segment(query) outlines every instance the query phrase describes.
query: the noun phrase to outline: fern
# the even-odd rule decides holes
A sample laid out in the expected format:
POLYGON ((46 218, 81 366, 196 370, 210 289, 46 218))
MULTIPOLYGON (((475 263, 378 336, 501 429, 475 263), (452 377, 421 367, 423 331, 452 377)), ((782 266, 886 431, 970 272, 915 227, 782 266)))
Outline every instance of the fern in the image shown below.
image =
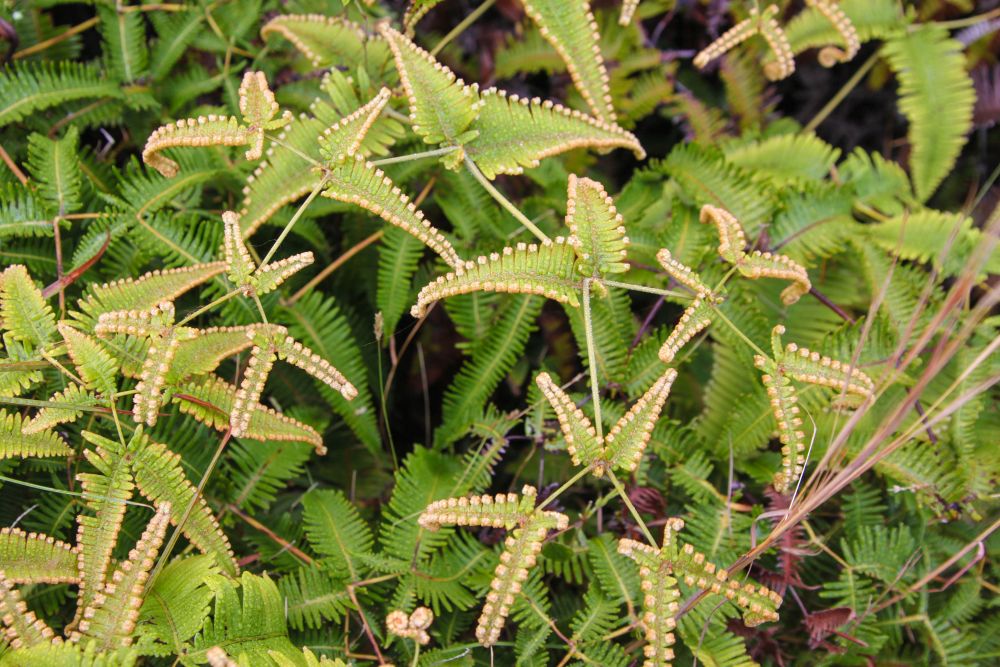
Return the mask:
POLYGON ((342 493, 334 491, 314 491, 307 495, 303 501, 304 510, 303 521, 310 543, 316 551, 322 554, 328 565, 336 571, 346 571, 352 581, 360 579, 363 572, 361 565, 357 560, 357 555, 370 552, 373 542, 373 537, 368 527, 358 514, 356 509, 342 493))
POLYGON ((364 46, 364 33, 357 25, 337 17, 328 17, 316 14, 276 16, 265 24, 260 31, 261 37, 268 41, 271 35, 279 35, 290 42, 317 68, 329 67, 343 62, 356 63, 362 59, 364 46))
POLYGON ((91 98, 121 98, 122 93, 114 83, 105 79, 96 68, 88 64, 66 62, 57 64, 27 65, 6 68, 0 75, 0 99, 5 100, 0 106, 0 127, 19 121, 36 112, 77 100, 91 98))
POLYGON ((16 528, 2 528, 0 532, 0 559, 3 563, 3 577, 12 584, 57 583, 77 583, 80 577, 78 569, 77 554, 71 545, 48 536, 25 532, 16 528))
POLYGON ((971 126, 971 115, 975 98, 971 80, 965 70, 965 62, 958 43, 948 38, 947 31, 939 27, 926 25, 889 40, 884 47, 884 55, 900 82, 900 109, 910 123, 908 138, 913 150, 910 170, 915 193, 920 201, 928 199, 954 164, 971 126))
POLYGON ((56 433, 49 431, 34 431, 27 433, 23 432, 26 426, 20 415, 0 411, 0 459, 15 458, 65 456, 71 455, 72 451, 56 433))

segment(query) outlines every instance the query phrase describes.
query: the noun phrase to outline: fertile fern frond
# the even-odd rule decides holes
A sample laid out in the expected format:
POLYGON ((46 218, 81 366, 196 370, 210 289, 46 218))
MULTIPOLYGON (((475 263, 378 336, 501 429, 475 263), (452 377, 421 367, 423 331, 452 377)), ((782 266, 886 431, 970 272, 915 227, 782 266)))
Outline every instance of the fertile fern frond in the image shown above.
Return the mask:
POLYGON ((461 145, 469 138, 465 133, 475 119, 482 104, 477 95, 478 87, 467 85, 448 68, 440 63, 431 55, 386 23, 381 23, 378 32, 389 43, 409 105, 413 131, 422 137, 426 143, 437 144, 444 143, 461 145))
POLYGON ((121 98, 122 92, 115 83, 104 78, 97 67, 90 64, 70 62, 41 64, 8 65, 0 75, 0 116, 0 127, 16 122, 36 112, 68 102, 88 98, 121 98))
POLYGON ((24 422, 21 428, 21 433, 25 436, 40 434, 47 438, 55 433, 47 434, 43 432, 62 423, 72 423, 84 413, 81 408, 98 406, 101 402, 96 394, 76 384, 69 384, 64 390, 53 395, 47 400, 48 406, 40 409, 33 418, 24 422))
MULTIPOLYGON (((712 323, 715 308, 722 301, 722 297, 716 295, 704 284, 699 276, 690 268, 673 258, 668 249, 661 249, 657 254, 657 259, 661 265, 673 279, 695 292, 695 297, 689 306, 685 309, 677 323, 661 346, 658 355, 664 363, 672 363, 678 352, 699 333, 712 323)), ((724 232, 720 232, 720 236, 726 238, 724 232)))
POLYGON ((506 247, 499 253, 493 253, 489 256, 482 256, 475 261, 466 262, 454 271, 438 278, 421 289, 410 314, 417 318, 423 317, 431 303, 451 296, 479 291, 537 294, 575 307, 579 305, 578 295, 582 284, 575 269, 575 250, 563 237, 557 237, 554 242, 545 242, 540 245, 520 243, 513 247, 506 247))
POLYGON ((300 368, 338 392, 347 400, 351 400, 357 396, 357 390, 336 368, 288 335, 286 328, 276 325, 247 330, 247 335, 253 344, 249 362, 239 389, 233 401, 230 422, 233 435, 241 437, 247 434, 251 427, 251 420, 259 404, 259 398, 274 361, 280 358, 300 368))
POLYGON ((780 9, 775 5, 770 5, 761 13, 756 6, 751 8, 749 17, 741 21, 696 55, 693 64, 701 70, 709 63, 756 34, 762 35, 767 42, 774 56, 774 61, 767 63, 764 67, 765 75, 772 80, 779 80, 790 76, 794 71, 795 66, 793 54, 787 37, 775 17, 780 9))
POLYGON ((95 603, 106 581, 106 576, 124 517, 127 501, 131 496, 134 486, 126 449, 120 442, 102 438, 95 441, 95 449, 84 449, 84 456, 96 468, 96 472, 78 473, 76 478, 81 484, 87 509, 94 514, 78 514, 77 519, 78 526, 77 543, 80 582, 77 600, 77 615, 71 627, 75 627, 83 610, 95 603))
POLYGON ((850 19, 840 6, 832 0, 806 0, 806 6, 816 8, 832 25, 844 42, 844 49, 832 45, 824 47, 820 50, 818 57, 819 63, 825 67, 831 67, 838 63, 847 62, 854 58, 860 48, 860 39, 858 33, 850 19))
MULTIPOLYGON (((225 431, 229 429, 230 417, 238 388, 213 375, 179 386, 172 399, 179 404, 180 411, 219 431, 225 431)), ((251 410, 249 425, 242 437, 246 439, 264 441, 295 441, 306 442, 314 446, 319 455, 326 452, 321 435, 309 426, 259 404, 251 410)))
POLYGON ((711 289, 706 285, 702 281, 701 277, 692 269, 674 258, 668 249, 663 248, 657 252, 657 260, 669 276, 692 291, 698 296, 711 294, 711 289))
POLYGON ((325 186, 322 193, 326 197, 360 206, 413 236, 436 252, 452 267, 459 267, 463 263, 449 240, 427 220, 404 193, 382 171, 366 160, 360 152, 361 144, 389 100, 389 90, 384 88, 371 101, 326 130, 320 138, 321 151, 327 161, 323 179, 325 186))
POLYGON ((971 128, 975 94, 971 78, 967 72, 962 44, 950 38, 946 28, 933 24, 924 24, 912 30, 904 31, 887 42, 883 48, 887 61, 899 80, 900 88, 899 108, 909 122, 908 139, 912 147, 911 174, 915 193, 920 201, 928 200, 946 175, 950 173, 971 128))
POLYGON ((231 211, 225 211, 222 215, 224 226, 224 252, 228 276, 231 282, 242 288, 246 295, 262 295, 274 290, 288 278, 303 268, 313 263, 314 259, 313 253, 308 251, 257 267, 252 260, 243 240, 239 216, 231 211))
POLYGON ((645 159, 645 152, 635 136, 619 127, 555 103, 537 98, 524 98, 493 88, 482 92, 480 99, 483 104, 472 127, 479 133, 463 149, 488 178, 494 178, 499 174, 520 174, 527 168, 537 167, 542 159, 560 154, 576 148, 590 148, 603 151, 619 148, 631 150, 638 160, 645 159))
POLYGON ((613 201, 601 184, 588 178, 579 178, 570 174, 568 185, 566 222, 571 234, 567 242, 573 246, 578 255, 577 270, 585 276, 597 279, 608 273, 623 273, 629 269, 625 262, 628 240, 622 217, 617 211, 613 201))
POLYGON ((430 637, 427 630, 435 618, 433 612, 428 607, 419 607, 408 615, 404 611, 396 610, 391 611, 386 618, 386 628, 389 633, 397 636, 411 638, 418 644, 425 645, 429 643, 430 637))
POLYGON ((746 246, 746 236, 740 223, 729 211, 712 205, 706 205, 701 208, 700 219, 702 223, 712 223, 718 231, 720 239, 718 250, 721 257, 734 265, 743 276, 753 279, 768 277, 792 281, 792 285, 784 289, 781 294, 782 301, 787 305, 793 304, 812 288, 806 269, 785 255, 755 250, 748 255, 744 250, 746 246))
POLYGON ((270 35, 279 35, 292 43, 299 52, 316 68, 325 68, 341 62, 354 64, 361 61, 364 55, 365 41, 364 31, 356 24, 338 17, 330 17, 318 14, 276 16, 265 24, 260 31, 261 37, 268 42, 270 35))
POLYGON ((7 579, 4 571, 0 569, 0 621, 4 625, 3 637, 12 649, 18 649, 53 642, 58 642, 62 641, 46 623, 29 610, 11 580, 7 579))
POLYGON ((773 360, 756 354, 753 363, 764 372, 762 377, 778 427, 778 434, 782 447, 782 469, 774 477, 774 486, 779 493, 787 493, 802 473, 805 462, 805 433, 799 430, 803 422, 799 415, 797 391, 790 380, 829 387, 868 400, 874 396, 874 382, 863 372, 846 364, 790 343, 782 347, 780 335, 786 330, 779 324, 772 330, 772 348, 773 360))
MULTIPOLYGON (((180 455, 171 452, 165 445, 150 440, 146 437, 137 436, 130 445, 130 458, 135 484, 141 494, 158 506, 170 505, 176 508, 193 508, 182 527, 184 536, 203 553, 211 555, 223 571, 233 575, 238 571, 231 546, 207 503, 187 477, 183 469, 180 455), (192 505, 192 501, 197 495, 197 501, 192 505)), ((171 515, 170 520, 175 526, 178 522, 179 516, 171 515)))
POLYGON ((615 115, 610 92, 609 79, 599 44, 600 38, 596 21, 587 0, 574 0, 567 2, 556 0, 526 0, 523 4, 527 14, 538 26, 540 34, 548 41, 564 61, 574 84, 595 117, 607 123, 615 123, 615 115))
POLYGON ((16 584, 63 583, 76 584, 79 580, 77 551, 70 544, 39 533, 28 533, 17 528, 1 528, 0 533, 0 561, 3 565, 3 576, 10 582, 16 584))
POLYGON ((763 586, 754 586, 751 582, 742 586, 737 580, 729 580, 726 570, 706 561, 704 554, 695 551, 690 544, 682 544, 673 534, 683 528, 685 522, 678 518, 670 518, 665 526, 663 543, 659 550, 648 544, 629 539, 619 539, 617 551, 637 562, 643 595, 643 613, 641 624, 645 632, 647 643, 644 651, 646 658, 645 667, 670 667, 674 654, 672 647, 675 641, 676 616, 679 609, 679 596, 678 581, 684 581, 686 585, 706 590, 723 596, 743 610, 744 623, 749 626, 777 620, 778 615, 775 610, 783 601, 779 595, 763 586))
POLYGON ((187 266, 175 269, 151 271, 136 278, 128 278, 92 287, 88 296, 77 304, 83 313, 74 313, 75 318, 93 326, 101 314, 114 311, 148 311, 162 303, 174 301, 177 297, 225 271, 226 267, 225 262, 213 262, 187 266))
POLYGON ((144 587, 154 563, 170 521, 170 503, 163 503, 149 522, 138 542, 130 552, 127 559, 121 563, 84 610, 76 629, 70 636, 70 641, 79 642, 86 637, 96 639, 102 651, 131 645, 144 594, 144 587))
POLYGON ((663 374, 610 430, 601 443, 597 438, 596 429, 584 414, 551 378, 547 373, 539 374, 535 382, 554 410, 567 444, 567 449, 574 464, 592 466, 595 476, 602 476, 607 469, 633 472, 638 466, 677 374, 676 370, 670 369, 663 374))
POLYGON ((143 149, 142 160, 168 178, 175 176, 179 169, 179 164, 161 154, 163 150, 174 147, 222 145, 229 146, 248 146, 245 156, 247 160, 258 160, 262 157, 265 131, 279 129, 291 121, 291 114, 287 111, 275 120, 279 108, 262 72, 246 72, 239 90, 239 105, 243 121, 242 125, 238 118, 212 115, 180 120, 175 123, 162 126, 150 135, 143 149))
POLYGON ((497 641, 513 605, 531 569, 535 564, 543 543, 550 530, 565 530, 568 525, 568 516, 552 511, 539 511, 535 509, 537 490, 530 486, 524 486, 520 499, 516 494, 487 495, 469 498, 451 498, 434 502, 427 506, 419 518, 420 527, 434 532, 444 525, 475 526, 503 526, 512 531, 507 538, 476 628, 476 639, 484 646, 493 646, 497 641))
POLYGON ((24 265, 11 265, 0 275, 0 316, 5 333, 14 340, 27 344, 32 349, 43 348, 57 337, 57 327, 53 311, 31 279, 24 265))
POLYGON ((25 432, 27 426, 19 414, 12 414, 0 409, 0 459, 13 458, 68 456, 72 454, 73 450, 67 446, 59 435, 50 431, 40 431, 32 430, 25 432))

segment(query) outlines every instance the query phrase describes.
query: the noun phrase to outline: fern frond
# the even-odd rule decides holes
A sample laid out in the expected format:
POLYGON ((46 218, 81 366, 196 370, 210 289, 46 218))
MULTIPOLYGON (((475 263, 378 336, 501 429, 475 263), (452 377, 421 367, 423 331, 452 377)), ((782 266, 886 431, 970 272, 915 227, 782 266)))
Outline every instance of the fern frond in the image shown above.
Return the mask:
POLYGON ((79 580, 77 551, 70 544, 39 533, 28 533, 17 528, 1 528, 0 533, 0 561, 3 565, 3 576, 10 582, 15 584, 62 583, 76 584, 79 580))
POLYGON ((307 628, 323 628, 328 622, 340 622, 353 606, 345 583, 334 576, 329 569, 323 569, 316 567, 303 567, 279 579, 278 585, 283 599, 287 601, 287 613, 289 625, 294 628, 300 630, 307 628))
POLYGON ((574 0, 567 2, 556 0, 528 0, 523 3, 526 12, 538 26, 540 34, 549 42, 563 60, 576 87, 595 117, 607 123, 615 123, 615 114, 610 91, 608 76, 599 44, 600 40, 597 23, 587 0, 574 0))
POLYGON ((217 369, 221 362, 251 347, 253 343, 247 335, 247 331, 260 325, 247 325, 245 326, 212 327, 204 329, 198 329, 195 337, 182 339, 177 349, 171 366, 167 375, 167 384, 178 384, 196 376, 203 375, 217 369))
POLYGON ((392 52, 409 105, 413 131, 422 137, 426 143, 460 145, 468 138, 465 133, 475 119, 482 104, 477 95, 478 86, 468 86, 449 69, 402 34, 396 31, 386 22, 379 25, 379 34, 387 41, 392 52))
POLYGON ((68 353, 87 389, 97 392, 107 399, 117 392, 118 363, 94 338, 77 330, 65 322, 60 322, 57 326, 66 343, 68 353))
POLYGON ((262 295, 274 290, 288 278, 314 261, 313 253, 308 251, 257 267, 250 256, 243 240, 239 216, 230 210, 222 213, 224 228, 224 252, 228 276, 231 282, 242 288, 247 296, 254 294, 262 295))
POLYGON ((645 159, 645 152, 635 136, 617 126, 597 119, 555 103, 537 98, 522 98, 491 87, 480 95, 482 106, 473 127, 479 134, 464 146, 467 154, 489 179, 493 179, 499 174, 521 174, 525 169, 538 166, 541 160, 577 148, 590 148, 602 151, 617 148, 631 150, 639 160, 645 159))
POLYGON ((323 490, 309 492, 303 499, 303 524, 311 546, 317 552, 322 554, 334 572, 346 572, 350 581, 359 581, 366 570, 358 557, 371 553, 374 539, 369 527, 361 517, 356 507, 338 490, 323 490))
POLYGON ((148 53, 145 22, 141 13, 120 11, 119 6, 109 5, 99 5, 97 11, 105 56, 108 62, 109 70, 117 80, 128 83, 143 77, 148 73, 148 53))
POLYGON ((3 637, 12 649, 17 649, 55 642, 62 641, 44 621, 36 617, 21 598, 19 591, 15 589, 12 581, 6 578, 5 572, 0 569, 0 620, 4 627, 3 637))
POLYGON ((95 321, 101 314, 114 311, 147 311, 164 302, 171 302, 184 293, 225 271, 226 266, 225 262, 212 262, 165 270, 156 270, 135 278, 127 278, 93 287, 87 297, 77 303, 83 314, 75 313, 75 317, 85 322, 95 321))
POLYGON ((218 573, 214 557, 203 555, 171 559, 157 575, 146 593, 139 620, 144 635, 148 634, 158 639, 178 654, 188 649, 189 641, 202 626, 209 613, 209 604, 213 596, 210 582, 218 573))
POLYGON ((847 62, 854 58, 860 48, 860 38, 851 20, 839 5, 831 0, 806 0, 806 6, 816 8, 831 24, 840 36, 844 44, 843 49, 831 45, 822 48, 819 53, 818 60, 825 67, 831 67, 838 63, 847 62))
POLYGON ((673 658, 674 631, 679 604, 678 580, 682 580, 688 585, 721 595, 741 608, 745 624, 752 626, 779 619, 775 609, 782 601, 780 596, 763 586, 756 587, 751 582, 741 586, 738 580, 729 580, 726 570, 706 561, 704 554, 695 551, 690 544, 682 544, 673 534, 685 527, 682 519, 670 518, 665 526, 663 544, 659 549, 630 539, 620 539, 617 551, 638 563, 643 597, 643 611, 642 624, 646 633, 646 667, 669 667, 673 658))
POLYGON ((72 454, 73 450, 67 446, 59 435, 51 431, 33 430, 25 431, 31 422, 25 423, 19 414, 12 414, 0 409, 0 459, 13 458, 67 456, 72 454))
POLYGON ((776 5, 770 5, 761 13, 757 6, 751 7, 749 17, 734 26, 695 56, 693 63, 697 68, 702 69, 710 62, 756 34, 760 34, 766 40, 775 59, 765 64, 764 69, 765 75, 772 80, 778 80, 789 77, 795 70, 794 57, 787 36, 775 18, 779 10, 776 5))
POLYGON ((134 487, 125 445, 90 433, 83 436, 95 445, 94 449, 84 449, 84 455, 97 471, 92 473, 78 473, 76 478, 81 484, 87 507, 93 514, 78 514, 78 520, 77 544, 80 581, 76 616, 73 626, 79 621, 82 611, 94 604, 106 580, 106 576, 124 517, 127 501, 130 497, 134 487))
POLYGON ((61 62, 57 64, 48 63, 39 65, 31 64, 15 66, 7 66, 0 76, 0 121, 0 127, 16 122, 32 114, 64 103, 87 98, 107 98, 118 99, 122 97, 122 92, 114 83, 103 78, 98 68, 88 64, 72 62, 61 62))
POLYGON ((39 192, 53 211, 61 216, 78 210, 82 204, 81 197, 82 175, 78 155, 79 132, 73 125, 61 140, 53 140, 39 134, 33 134, 28 137, 28 162, 33 181, 37 183, 39 192))
POLYGON ((48 437, 45 431, 63 423, 70 423, 76 421, 84 412, 76 406, 92 407, 99 405, 100 401, 97 395, 74 383, 68 385, 64 390, 49 397, 47 402, 50 406, 42 408, 33 417, 22 424, 21 433, 25 436, 30 436, 38 434, 48 437))
POLYGON ((359 206, 412 235, 440 255, 449 266, 457 268, 464 264, 449 240, 427 220, 404 193, 379 169, 360 155, 356 154, 333 166, 327 171, 323 196, 359 206))
POLYGON ((160 154, 164 150, 175 147, 192 147, 216 145, 231 146, 249 146, 244 156, 251 161, 260 159, 263 154, 264 131, 279 129, 291 121, 290 111, 274 120, 279 110, 278 106, 262 72, 246 72, 239 90, 239 106, 245 125, 234 117, 211 115, 179 120, 173 124, 161 126, 149 136, 142 152, 142 161, 168 178, 175 176, 179 169, 178 163, 160 154))
POLYGON ((42 348, 55 339, 58 332, 53 311, 31 279, 26 268, 22 265, 11 265, 0 274, 0 317, 7 336, 17 341, 28 344, 32 349, 42 348))
POLYGON ((106 650, 131 645, 144 594, 144 587, 155 561, 171 518, 171 503, 163 503, 157 509, 134 548, 129 553, 127 560, 122 562, 84 610, 76 631, 70 635, 71 641, 79 642, 86 636, 97 640, 101 649, 106 650))
MULTIPOLYGON (((228 430, 232 408, 238 388, 215 376, 209 377, 180 386, 172 399, 179 403, 180 411, 220 431, 228 430)), ((306 442, 314 446, 319 454, 325 453, 322 437, 311 427, 259 404, 251 411, 249 424, 242 438, 253 440, 297 441, 306 442)))
POLYGON ((971 78, 968 74, 962 44, 949 38, 949 32, 944 27, 932 24, 923 24, 916 28, 903 32, 886 42, 883 52, 900 85, 899 107, 909 122, 908 139, 912 147, 911 174, 915 193, 920 201, 927 200, 954 165, 971 127, 975 95, 971 78))
POLYGON ((39 195, 25 187, 21 187, 10 184, 0 191, 0 239, 39 237, 50 237, 54 235, 54 228, 52 220, 44 209, 44 205, 39 195))
MULTIPOLYGON (((961 214, 955 214, 929 209, 924 209, 897 215, 876 224, 866 225, 865 230, 874 243, 900 258, 930 264, 947 276, 957 276, 970 265, 975 256, 976 248, 981 246, 983 235, 982 231, 973 226, 971 218, 961 214)), ((1000 273, 1000 253, 994 251, 981 269, 980 275, 984 277, 988 273, 1000 273)))
POLYGON ((741 275, 753 279, 768 277, 792 281, 792 285, 784 289, 781 294, 782 301, 787 305, 794 304, 812 288, 806 269, 785 255, 755 250, 748 255, 744 250, 746 243, 746 236, 738 220, 729 211, 710 205, 706 205, 701 208, 700 219, 702 223, 712 223, 718 231, 720 238, 718 252, 725 260, 735 265, 741 275))
POLYGON ((279 35, 289 41, 316 68, 326 68, 339 63, 358 63, 363 59, 365 34, 360 26, 338 17, 332 17, 319 14, 293 14, 277 16, 266 23, 260 30, 260 37, 267 41, 272 34, 279 35))
POLYGON ((685 310, 661 347, 658 356, 665 363, 672 363, 679 351, 699 333, 709 326, 712 322, 714 315, 713 297, 708 294, 697 296, 685 310))
POLYGON ((613 201, 601 184, 588 178, 578 178, 571 173, 568 184, 566 223, 572 233, 567 241, 576 250, 579 260, 576 267, 583 275, 597 279, 607 273, 623 273, 629 269, 625 262, 627 246, 629 242, 623 222, 623 217, 618 213, 613 201))
POLYGON ((514 247, 506 247, 500 252, 478 258, 475 262, 465 262, 462 267, 439 278, 422 288, 411 311, 411 315, 416 318, 422 317, 431 303, 451 296, 479 291, 491 291, 540 295, 575 307, 579 305, 577 294, 581 288, 581 283, 574 268, 575 256, 573 247, 562 237, 557 237, 554 242, 531 244, 520 243, 514 247))
POLYGON ((780 362, 788 376, 798 381, 830 387, 838 391, 843 391, 868 399, 874 396, 875 384, 869 376, 858 368, 851 368, 849 364, 838 361, 811 351, 794 343, 787 343, 782 352, 780 336, 785 332, 784 326, 778 325, 773 330, 773 346, 776 361, 780 362))
MULTIPOLYGON (((191 505, 193 499, 198 496, 190 514, 182 527, 183 533, 188 540, 203 553, 211 555, 223 571, 230 574, 238 573, 232 548, 204 497, 198 494, 194 485, 187 479, 180 456, 170 451, 165 445, 151 441, 147 437, 137 436, 130 448, 132 471, 137 488, 142 495, 158 506, 167 505, 177 508, 182 512, 191 505)), ((171 514, 170 521, 176 526, 179 517, 171 514)))
MULTIPOLYGON (((907 20, 901 11, 901 4, 894 0, 840 0, 834 8, 835 12, 842 12, 853 27, 860 41, 866 41, 877 38, 885 38, 899 31, 900 26, 907 20)), ((844 46, 850 48, 850 41, 845 34, 841 33, 835 22, 817 6, 811 6, 815 0, 808 0, 806 8, 794 16, 787 24, 786 31, 793 50, 796 54, 811 48, 823 48, 844 39, 844 46)), ((818 0, 833 5, 832 0, 818 0)))
POLYGON ((657 256, 657 260, 669 276, 695 293, 696 296, 702 296, 711 294, 711 290, 704 283, 701 278, 694 270, 675 259, 673 257, 669 250, 664 248, 658 251, 657 256))
POLYGON ((616 423, 604 437, 604 443, 597 440, 596 431, 588 418, 552 380, 547 373, 542 373, 535 379, 539 389, 552 406, 564 435, 571 458, 576 465, 592 465, 595 476, 602 476, 606 469, 616 469, 631 473, 637 468, 677 373, 671 368, 657 380, 616 423))
POLYGON ((765 367, 763 361, 757 366, 770 372, 762 374, 762 381, 766 389, 778 428, 778 435, 782 448, 781 470, 774 475, 773 484, 777 493, 786 494, 796 485, 805 465, 805 433, 799 429, 803 422, 798 415, 800 410, 796 404, 798 400, 797 392, 783 372, 783 368, 777 364, 765 367))
POLYGON ((333 125, 325 130, 319 140, 321 152, 328 162, 340 162, 347 158, 352 157, 360 150, 367 135, 378 119, 391 97, 391 91, 383 87, 369 102, 360 107, 355 111, 339 120, 333 125))
POLYGON ((502 526, 514 529, 507 538, 476 628, 476 639, 484 646, 493 646, 497 641, 513 605, 531 569, 535 564, 545 538, 551 529, 564 530, 568 525, 568 516, 550 511, 537 511, 535 507, 537 492, 534 487, 525 486, 519 499, 516 494, 502 494, 495 497, 486 495, 476 498, 452 498, 432 503, 422 513, 419 520, 421 527, 433 531, 444 525, 502 526))

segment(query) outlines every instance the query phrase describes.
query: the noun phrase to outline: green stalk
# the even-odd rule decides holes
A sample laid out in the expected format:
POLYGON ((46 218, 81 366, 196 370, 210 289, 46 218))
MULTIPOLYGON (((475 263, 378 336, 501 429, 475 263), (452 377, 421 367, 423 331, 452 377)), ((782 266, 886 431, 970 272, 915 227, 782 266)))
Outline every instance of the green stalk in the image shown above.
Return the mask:
POLYGON ((542 242, 547 243, 551 241, 547 235, 546 235, 496 188, 482 173, 471 159, 465 156, 465 164, 468 170, 492 197, 525 227, 535 235, 542 242))

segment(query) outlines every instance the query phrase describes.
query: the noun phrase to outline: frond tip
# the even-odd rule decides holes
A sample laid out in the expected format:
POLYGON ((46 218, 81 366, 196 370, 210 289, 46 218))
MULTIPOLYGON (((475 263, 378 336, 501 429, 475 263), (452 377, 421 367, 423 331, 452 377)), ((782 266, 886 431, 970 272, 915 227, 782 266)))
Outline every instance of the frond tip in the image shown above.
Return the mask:
POLYGON ((550 511, 539 511, 535 506, 538 491, 533 487, 525 485, 520 498, 515 494, 488 495, 471 498, 452 498, 432 503, 424 511, 419 519, 420 525, 429 530, 436 530, 445 525, 488 526, 503 526, 511 530, 507 538, 476 628, 476 636, 481 645, 489 647, 497 642, 516 598, 536 561, 549 530, 565 530, 570 522, 566 514, 550 511))
POLYGON ((811 290, 812 286, 806 269, 785 255, 755 250, 750 253, 745 253, 746 237, 741 224, 735 216, 727 210, 711 205, 706 205, 701 208, 700 217, 701 223, 712 223, 717 229, 720 239, 718 250, 721 257, 735 266, 742 276, 752 279, 768 277, 791 281, 791 285, 784 289, 781 294, 782 301, 787 305, 793 304, 811 290))
POLYGON ((749 17, 740 22, 726 32, 695 56, 693 63, 698 69, 703 69, 709 63, 755 35, 760 34, 768 44, 774 56, 774 61, 767 63, 764 67, 764 73, 770 80, 774 81, 786 78, 794 72, 795 66, 793 53, 786 34, 775 17, 779 11, 777 5, 770 5, 761 13, 756 6, 751 8, 749 17))
POLYGON ((580 273, 588 277, 599 278, 607 273, 623 273, 629 269, 625 262, 628 239, 622 216, 618 213, 613 201, 599 182, 586 178, 579 178, 571 174, 568 183, 566 223, 571 232, 568 242, 576 250, 578 257, 577 268, 580 273))
POLYGON ((818 54, 818 60, 823 67, 831 67, 838 63, 844 63, 853 59, 860 49, 860 39, 857 31, 851 20, 839 5, 833 0, 806 0, 806 5, 817 9, 833 26, 840 35, 844 43, 844 49, 832 45, 823 47, 818 54))
POLYGON ((422 645, 429 644, 430 636, 427 631, 434 619, 433 611, 426 607, 418 607, 408 617, 405 612, 398 610, 391 611, 386 618, 386 627, 389 633, 397 636, 410 638, 422 645))

